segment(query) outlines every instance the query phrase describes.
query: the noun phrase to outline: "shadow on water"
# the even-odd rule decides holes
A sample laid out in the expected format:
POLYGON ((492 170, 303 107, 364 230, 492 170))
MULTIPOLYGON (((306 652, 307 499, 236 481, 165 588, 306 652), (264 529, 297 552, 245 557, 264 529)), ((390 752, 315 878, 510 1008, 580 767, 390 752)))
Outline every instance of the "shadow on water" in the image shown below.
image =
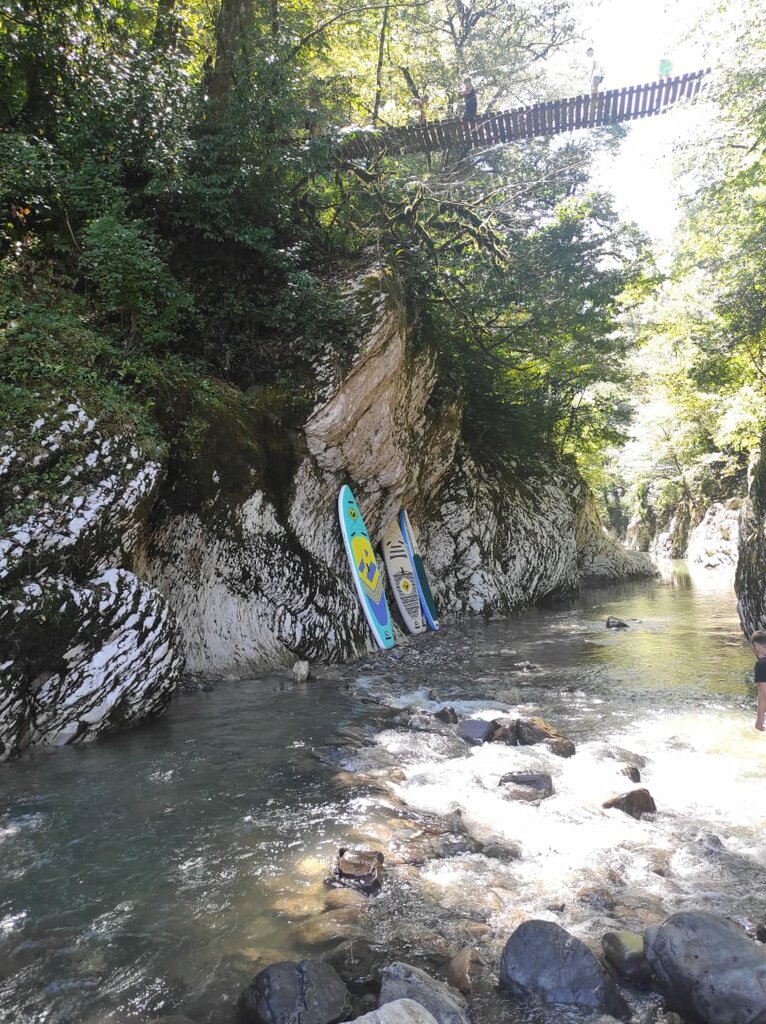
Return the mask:
MULTIPOLYGON (((0 825, 0 1020, 20 1024, 125 1024, 181 1010, 196 1022, 230 1022, 237 994, 257 970, 276 959, 330 951, 348 937, 435 968, 452 951, 476 941, 494 967, 505 938, 523 918, 542 915, 595 942, 606 927, 642 928, 678 909, 704 906, 748 923, 766 916, 763 775, 766 747, 752 728, 751 658, 741 637, 731 588, 707 584, 676 567, 660 580, 596 589, 510 619, 458 624, 350 665, 323 669, 317 682, 300 688, 278 675, 181 693, 166 717, 101 744, 40 754, 0 767, 5 800, 0 825), (565 761, 538 747, 456 747, 454 737, 400 728, 395 717, 403 707, 435 710, 448 702, 465 715, 542 714, 578 742, 577 756, 565 761), (348 841, 385 847, 389 855, 384 893, 361 909, 333 907, 322 884, 337 845, 348 841), (627 785, 617 747, 646 759, 641 773, 659 805, 658 815, 640 822, 601 807, 604 799, 627 785), (540 805, 515 805, 503 798, 497 780, 512 770, 547 770, 554 779, 555 794, 540 805), (488 843, 520 845, 522 858, 512 862, 478 852, 488 843), (461 840, 446 855, 432 844, 453 831, 461 840), (628 630, 605 630, 607 614, 628 621, 628 630)), ((585 1020, 575 1013, 532 1011, 490 995, 477 998, 476 1023, 585 1020)))

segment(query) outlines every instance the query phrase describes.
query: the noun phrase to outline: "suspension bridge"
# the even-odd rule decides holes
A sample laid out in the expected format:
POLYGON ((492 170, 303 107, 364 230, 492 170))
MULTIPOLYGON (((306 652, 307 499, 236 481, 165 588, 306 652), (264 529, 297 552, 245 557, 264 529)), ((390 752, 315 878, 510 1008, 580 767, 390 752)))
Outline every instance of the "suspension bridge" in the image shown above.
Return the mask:
POLYGON ((358 129, 339 144, 339 156, 349 160, 367 158, 382 154, 396 155, 485 148, 577 130, 609 126, 662 114, 678 104, 695 100, 699 95, 710 72, 710 68, 678 76, 665 78, 638 85, 578 95, 497 112, 488 112, 471 120, 451 119, 385 129, 358 129))

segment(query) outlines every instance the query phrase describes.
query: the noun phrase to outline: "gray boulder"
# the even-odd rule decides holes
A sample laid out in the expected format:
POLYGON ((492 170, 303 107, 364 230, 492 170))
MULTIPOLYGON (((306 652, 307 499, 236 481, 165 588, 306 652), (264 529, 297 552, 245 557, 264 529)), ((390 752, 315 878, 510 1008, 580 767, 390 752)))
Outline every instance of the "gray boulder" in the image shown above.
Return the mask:
POLYGON ((437 1024, 431 1013, 423 1006, 411 999, 400 999, 389 1003, 356 1019, 352 1024, 437 1024))
POLYGON ((411 999, 427 1009, 439 1024, 469 1024, 465 1011, 465 1002, 460 995, 452 990, 446 985, 433 979, 426 972, 407 964, 398 962, 390 965, 384 970, 379 1001, 379 1007, 397 1000, 411 999))
POLYGON ((506 787, 506 796, 511 799, 526 801, 538 801, 551 796, 554 791, 551 774, 540 772, 513 772, 505 774, 501 778, 499 784, 506 787))
POLYGON ((546 1003, 573 1005, 602 1012, 623 1020, 630 1018, 630 1010, 613 981, 587 946, 555 923, 531 919, 521 924, 507 941, 501 958, 500 985, 515 996, 534 998, 546 1003))
POLYGON ((491 740, 494 729, 494 723, 481 719, 465 719, 459 723, 458 730, 458 735, 470 745, 480 745, 491 740))
POLYGON ((238 1004, 239 1017, 242 1024, 312 1024, 331 1024, 345 1015, 348 1005, 348 995, 346 986, 332 966, 324 962, 315 960, 303 960, 298 962, 286 961, 273 964, 261 971, 241 994, 238 1004))
POLYGON ((602 806, 606 809, 618 809, 635 818, 640 819, 643 814, 655 813, 657 809, 654 799, 646 788, 638 788, 612 798, 604 802, 602 806))
POLYGON ((605 958, 615 969, 619 975, 630 980, 640 982, 648 981, 652 976, 651 968, 645 956, 642 936, 628 931, 607 932, 602 939, 602 948, 605 958))
POLYGON ((683 1018, 699 1019, 708 1024, 766 1024, 766 948, 750 939, 741 927, 725 919, 709 913, 692 911, 675 914, 661 925, 648 928, 644 937, 645 953, 669 1008, 678 1012, 683 1018))

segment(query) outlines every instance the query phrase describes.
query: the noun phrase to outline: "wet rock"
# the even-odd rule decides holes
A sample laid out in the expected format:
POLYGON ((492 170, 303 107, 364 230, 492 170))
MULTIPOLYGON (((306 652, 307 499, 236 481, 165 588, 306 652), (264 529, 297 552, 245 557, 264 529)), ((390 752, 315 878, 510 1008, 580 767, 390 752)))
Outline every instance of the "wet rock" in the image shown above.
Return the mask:
POLYGON ((606 623, 606 628, 611 629, 625 629, 629 628, 628 624, 625 621, 613 616, 608 616, 606 623))
POLYGON ((486 857, 508 862, 519 860, 522 858, 522 850, 520 844, 509 841, 491 841, 484 844, 481 852, 486 857))
POLYGON ((501 958, 500 981, 502 986, 516 996, 534 998, 546 1003, 557 1003, 573 1005, 604 1012, 623 1020, 629 1019, 630 1010, 611 977, 606 972, 586 945, 555 923, 531 919, 521 924, 507 941, 501 958))
POLYGON ((760 923, 756 926, 754 935, 756 940, 762 943, 766 943, 766 924, 760 923))
POLYGON ((751 940, 739 925, 711 913, 691 911, 675 914, 661 925, 647 929, 644 937, 645 953, 669 1008, 692 1020, 700 1019, 707 1024, 766 1024, 766 949, 751 940))
POLYGON ((648 790, 644 788, 639 788, 609 799, 601 805, 606 809, 618 809, 631 816, 638 819, 644 814, 655 813, 657 809, 654 800, 648 790))
POLYGON ((557 756, 564 758, 568 758, 572 756, 576 753, 576 748, 574 743, 570 740, 564 737, 556 737, 545 740, 545 745, 557 756))
POLYGON ((575 898, 578 903, 591 908, 596 911, 609 913, 614 909, 615 901, 614 895, 609 889, 599 886, 588 886, 580 889, 576 894, 575 898))
POLYGON ((445 706, 434 713, 434 717, 441 722, 447 724, 458 724, 459 718, 454 708, 450 706, 445 706))
POLYGON ((345 985, 335 970, 327 963, 317 960, 282 961, 269 966, 259 973, 241 995, 237 1007, 241 1024, 293 1024, 297 1019, 303 1024, 331 1024, 343 1017, 348 1005, 348 993, 345 985))
POLYGON ((328 910, 338 910, 352 908, 362 908, 366 906, 366 898, 364 894, 356 889, 346 888, 333 888, 326 893, 324 899, 324 907, 328 910))
POLYGON ((517 800, 530 802, 544 799, 553 795, 554 790, 551 776, 547 773, 522 773, 517 772, 505 774, 501 778, 499 784, 505 787, 505 794, 507 798, 517 800))
POLYGON ((623 748, 614 746, 603 748, 603 756, 621 762, 634 764, 640 769, 646 767, 647 763, 647 759, 641 755, 623 748))
POLYGON ((359 908, 348 907, 317 914, 296 923, 292 929, 301 946, 321 946, 338 943, 345 938, 366 938, 368 934, 364 928, 365 912, 359 908))
POLYGON ((449 985, 464 995, 468 994, 472 989, 474 981, 480 970, 483 963, 479 951, 472 947, 465 947, 450 961, 447 972, 447 980, 449 985))
POLYGON ((627 931, 607 932, 602 938, 602 949, 607 960, 615 969, 620 976, 632 981, 645 982, 651 979, 652 973, 651 968, 645 956, 643 936, 627 931))
POLYGON ((442 983, 437 981, 421 970, 405 963, 397 962, 386 968, 383 974, 379 1006, 401 999, 412 999, 428 1010, 439 1024, 469 1024, 465 1011, 465 1003, 461 996, 442 983))
POLYGON ((518 744, 518 720, 509 718, 493 720, 493 728, 490 737, 490 741, 496 743, 503 743, 514 746, 518 744))
POLYGON ((576 749, 574 743, 563 735, 553 726, 542 718, 535 717, 517 720, 517 735, 519 745, 532 745, 543 742, 555 755, 567 758, 573 755, 576 749))
POLYGON ((383 971, 390 958, 389 952, 365 939, 352 939, 342 943, 324 956, 325 961, 333 967, 346 984, 350 992, 355 995, 372 994, 377 998, 380 991, 383 971))
POLYGON ((311 675, 310 664, 307 660, 297 660, 293 665, 292 670, 292 674, 295 681, 300 683, 308 681, 311 675))
POLYGON ((540 671, 540 666, 537 665, 527 660, 515 663, 514 668, 518 671, 527 674, 540 671))
POLYGON ((458 730, 459 737, 472 746, 489 742, 492 736, 494 723, 481 719, 465 719, 459 723, 458 730))
POLYGON ((623 775, 627 776, 633 783, 637 784, 641 782, 641 775, 638 767, 634 764, 626 764, 621 770, 623 775))
POLYGON ((384 855, 380 851, 360 850, 351 850, 340 847, 334 871, 334 878, 344 885, 351 885, 365 892, 373 892, 382 886, 384 855))
POLYGON ((352 1024, 438 1024, 431 1013, 423 1006, 411 999, 404 998, 386 1004, 356 1019, 352 1024))

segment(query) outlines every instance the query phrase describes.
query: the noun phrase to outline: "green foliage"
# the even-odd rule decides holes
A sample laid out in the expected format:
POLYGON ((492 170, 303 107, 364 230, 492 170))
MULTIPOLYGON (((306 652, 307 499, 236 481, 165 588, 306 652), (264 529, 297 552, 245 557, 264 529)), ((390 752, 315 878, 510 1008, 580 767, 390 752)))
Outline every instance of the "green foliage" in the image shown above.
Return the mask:
POLYGON ((137 220, 124 221, 113 214, 107 214, 88 224, 82 234, 82 266, 87 277, 93 285, 102 308, 119 314, 121 326, 129 343, 142 340, 155 345, 166 343, 174 338, 185 314, 191 312, 192 298, 181 289, 162 259, 147 227, 137 220))

